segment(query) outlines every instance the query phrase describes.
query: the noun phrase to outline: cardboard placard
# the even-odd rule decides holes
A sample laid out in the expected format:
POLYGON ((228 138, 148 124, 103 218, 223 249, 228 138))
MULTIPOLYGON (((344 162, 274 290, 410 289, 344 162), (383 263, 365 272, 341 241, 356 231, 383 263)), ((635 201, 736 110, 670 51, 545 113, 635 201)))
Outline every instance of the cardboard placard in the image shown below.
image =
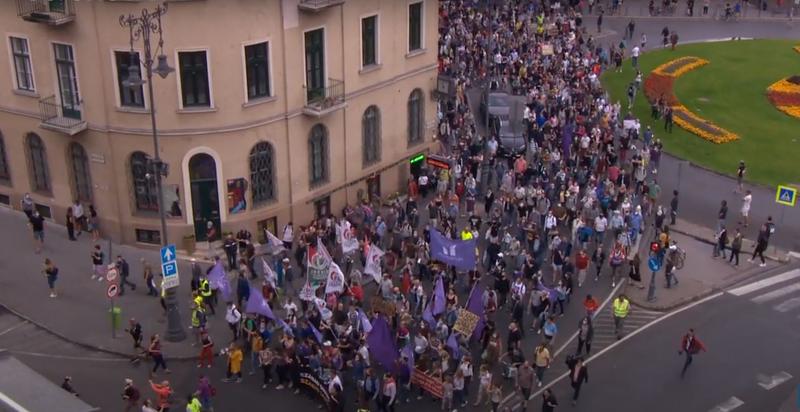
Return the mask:
POLYGON ((464 309, 458 309, 458 316, 454 325, 453 328, 454 331, 459 333, 463 336, 471 336, 479 320, 479 317, 473 313, 464 309))
POLYGON ((418 368, 415 368, 411 379, 411 383, 421 388, 436 398, 443 398, 443 389, 442 380, 427 374, 418 368))

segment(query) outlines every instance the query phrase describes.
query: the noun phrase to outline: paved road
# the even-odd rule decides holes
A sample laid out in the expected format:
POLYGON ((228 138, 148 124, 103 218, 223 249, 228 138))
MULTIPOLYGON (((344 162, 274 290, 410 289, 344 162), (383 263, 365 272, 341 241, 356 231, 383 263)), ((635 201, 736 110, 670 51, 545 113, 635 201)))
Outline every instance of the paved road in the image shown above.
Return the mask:
MULTIPOLYGON (((590 381, 583 389, 577 410, 652 411, 656 412, 687 411, 730 411, 737 403, 736 412, 755 411, 776 411, 794 393, 800 376, 800 360, 795 351, 800 336, 800 270, 794 265, 725 293, 714 299, 669 317, 631 337, 590 363, 590 381), (689 327, 695 328, 698 335, 708 348, 708 352, 697 355, 685 378, 679 379, 683 358, 677 355, 681 337, 689 327)), ((555 385, 554 390, 562 405, 569 404, 571 389, 565 380, 555 385)))

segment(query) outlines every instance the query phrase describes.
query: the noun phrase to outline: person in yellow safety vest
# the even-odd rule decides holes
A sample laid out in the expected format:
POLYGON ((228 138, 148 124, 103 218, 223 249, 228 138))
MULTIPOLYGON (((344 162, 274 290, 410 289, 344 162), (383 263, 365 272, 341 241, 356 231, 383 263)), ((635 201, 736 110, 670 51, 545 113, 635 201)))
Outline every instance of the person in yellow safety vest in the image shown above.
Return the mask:
POLYGON ((205 330, 206 324, 206 319, 205 310, 202 305, 194 305, 191 314, 191 326, 195 337, 196 343, 200 343, 201 333, 205 330))
POLYGON ((195 394, 192 394, 188 395, 187 400, 186 411, 189 412, 201 412, 202 410, 202 405, 200 401, 197 396, 196 392, 195 394))
POLYGON ((210 310, 211 314, 214 315, 215 311, 213 303, 213 292, 210 286, 208 279, 204 277, 200 283, 199 291, 202 298, 205 304, 210 310))
POLYGON ((624 294, 620 294, 613 302, 613 315, 615 326, 615 332, 617 339, 621 339, 623 335, 624 319, 628 316, 630 309, 630 301, 624 294))
POLYGON ((473 235, 471 231, 466 228, 462 230, 461 235, 461 239, 465 241, 473 239, 473 235))

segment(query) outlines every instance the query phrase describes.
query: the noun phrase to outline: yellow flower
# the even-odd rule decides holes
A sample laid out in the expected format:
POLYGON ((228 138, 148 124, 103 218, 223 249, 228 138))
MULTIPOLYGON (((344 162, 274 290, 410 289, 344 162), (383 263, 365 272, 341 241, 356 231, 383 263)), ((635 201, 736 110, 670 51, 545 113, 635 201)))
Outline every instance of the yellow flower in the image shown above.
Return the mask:
POLYGON ((691 56, 684 56, 665 63, 652 70, 652 73, 660 74, 661 75, 675 78, 679 77, 687 72, 695 69, 709 63, 707 60, 691 56), (670 71, 665 71, 672 67, 674 68, 670 71))
POLYGON ((776 108, 790 116, 797 118, 800 118, 800 106, 776 106, 776 108))
POLYGON ((797 84, 789 82, 788 77, 774 83, 768 87, 769 91, 785 93, 795 93, 800 94, 800 84, 797 84))
POLYGON ((674 122, 680 127, 704 139, 712 142, 716 144, 720 144, 730 142, 738 139, 739 137, 733 133, 722 128, 706 120, 699 117, 690 111, 684 105, 677 105, 672 107, 674 112, 679 112, 688 119, 685 119, 675 113, 673 117, 674 122), (715 132, 709 132, 707 128, 712 128, 715 132), (706 128, 702 128, 697 125, 704 124, 706 128))
POLYGON ((793 47, 793 50, 797 52, 798 53, 800 53, 800 45, 793 47))

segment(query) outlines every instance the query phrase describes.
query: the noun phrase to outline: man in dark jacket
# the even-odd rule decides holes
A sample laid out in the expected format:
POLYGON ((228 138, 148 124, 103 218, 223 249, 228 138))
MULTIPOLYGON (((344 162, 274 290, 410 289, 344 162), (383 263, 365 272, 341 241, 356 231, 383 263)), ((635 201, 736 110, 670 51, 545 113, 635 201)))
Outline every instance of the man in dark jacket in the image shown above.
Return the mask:
POLYGON ((237 280, 237 293, 238 307, 242 307, 243 302, 248 300, 250 296, 250 285, 247 279, 245 278, 243 273, 240 273, 237 280))
POLYGON ((572 401, 573 406, 576 405, 580 392, 581 387, 584 383, 588 383, 588 369, 585 365, 582 357, 567 358, 567 365, 570 370, 570 379, 571 385, 574 391, 572 401))
POLYGON ((238 245, 232 234, 228 234, 223 244, 223 248, 227 256, 228 266, 231 271, 236 268, 236 261, 238 245))
POLYGON ((130 286, 132 290, 136 291, 136 284, 128 280, 130 270, 128 262, 119 254, 115 265, 117 270, 120 277, 120 285, 119 296, 124 295, 126 285, 130 286))

